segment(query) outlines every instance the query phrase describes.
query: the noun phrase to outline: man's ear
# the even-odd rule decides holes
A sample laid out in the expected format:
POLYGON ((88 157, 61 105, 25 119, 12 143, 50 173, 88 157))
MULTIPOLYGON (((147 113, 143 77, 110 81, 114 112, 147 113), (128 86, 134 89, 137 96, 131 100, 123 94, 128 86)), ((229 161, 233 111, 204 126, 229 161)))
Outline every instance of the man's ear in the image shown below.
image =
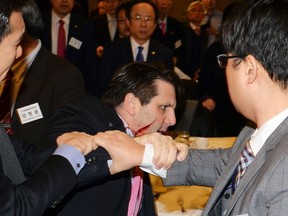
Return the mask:
POLYGON ((124 108, 130 115, 134 116, 136 112, 136 104, 138 99, 137 99, 133 93, 129 93, 125 96, 124 101, 124 108))
POLYGON ((245 59, 247 67, 246 71, 248 83, 253 83, 256 79, 258 75, 259 70, 258 72, 259 67, 258 66, 258 61, 253 57, 255 56, 249 55, 245 57, 245 59))

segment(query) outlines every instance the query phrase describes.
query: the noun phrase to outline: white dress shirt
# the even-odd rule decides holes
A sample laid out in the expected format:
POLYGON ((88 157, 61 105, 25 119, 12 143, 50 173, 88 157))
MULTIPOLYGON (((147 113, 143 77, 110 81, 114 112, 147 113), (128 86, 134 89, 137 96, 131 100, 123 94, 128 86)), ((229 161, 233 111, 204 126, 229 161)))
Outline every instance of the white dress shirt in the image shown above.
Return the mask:
POLYGON ((144 58, 145 63, 147 60, 149 45, 150 40, 146 41, 145 43, 141 45, 136 42, 131 36, 130 38, 131 44, 133 56, 134 61, 135 61, 138 51, 138 47, 141 46, 143 47, 142 53, 144 58))

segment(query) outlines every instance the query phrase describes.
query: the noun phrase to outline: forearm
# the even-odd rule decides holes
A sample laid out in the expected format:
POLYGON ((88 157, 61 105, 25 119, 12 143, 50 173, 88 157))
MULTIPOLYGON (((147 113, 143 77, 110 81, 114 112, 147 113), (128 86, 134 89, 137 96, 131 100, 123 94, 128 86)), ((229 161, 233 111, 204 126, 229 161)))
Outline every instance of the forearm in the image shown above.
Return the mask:
POLYGON ((214 186, 219 176, 226 165, 228 160, 228 150, 221 149, 213 150, 202 150, 190 149, 187 158, 183 161, 175 161, 171 168, 167 171, 167 175, 165 179, 163 179, 166 186, 175 185, 195 185, 210 186, 214 186))
POLYGON ((9 179, 2 174, 0 177, 0 188, 1 192, 0 203, 0 215, 18 215, 16 216, 25 215, 41 215, 44 211, 47 208, 56 201, 60 200, 64 196, 76 186, 76 175, 74 170, 67 159, 63 158, 62 156, 54 155, 49 158, 34 174, 32 177, 20 185, 14 186, 9 179))

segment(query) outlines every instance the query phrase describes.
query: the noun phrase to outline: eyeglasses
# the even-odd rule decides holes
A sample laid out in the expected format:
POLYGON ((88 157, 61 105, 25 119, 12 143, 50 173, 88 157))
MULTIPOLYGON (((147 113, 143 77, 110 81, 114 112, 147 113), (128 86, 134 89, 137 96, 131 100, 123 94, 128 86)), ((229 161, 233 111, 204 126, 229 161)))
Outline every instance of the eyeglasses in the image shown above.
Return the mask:
POLYGON ((136 21, 134 22, 141 23, 142 21, 146 23, 150 23, 154 22, 154 18, 149 16, 143 17, 142 19, 142 17, 138 15, 134 17, 129 17, 134 20, 136 21))
POLYGON ((121 19, 117 20, 118 23, 121 24, 126 24, 126 19, 121 19))
POLYGON ((228 59, 233 58, 244 58, 244 56, 229 56, 225 54, 221 54, 216 57, 219 65, 221 68, 226 68, 228 63, 228 59))

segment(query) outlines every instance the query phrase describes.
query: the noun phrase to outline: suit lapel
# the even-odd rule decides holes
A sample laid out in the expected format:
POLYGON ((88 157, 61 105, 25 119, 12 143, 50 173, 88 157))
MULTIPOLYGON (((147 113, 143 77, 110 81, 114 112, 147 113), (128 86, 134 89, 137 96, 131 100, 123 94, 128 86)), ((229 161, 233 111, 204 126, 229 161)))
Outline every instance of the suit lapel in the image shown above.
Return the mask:
POLYGON ((244 148, 246 142, 253 132, 255 130, 251 128, 248 128, 240 134, 235 142, 233 148, 230 150, 235 151, 230 155, 229 160, 229 161, 226 166, 226 167, 220 177, 217 181, 211 195, 210 196, 208 201, 203 212, 203 215, 208 215, 208 214, 215 206, 221 197, 223 193, 226 189, 228 184, 230 184, 231 178, 235 169, 238 164, 240 155, 244 148))
MULTIPOLYGON (((43 55, 47 55, 44 53, 49 52, 43 47, 42 46, 38 53, 31 66, 26 73, 26 75, 22 84, 19 91, 16 102, 15 103, 15 107, 16 109, 24 106, 30 105, 32 103, 38 102, 33 100, 34 95, 38 93, 40 88, 41 88, 44 80, 45 80, 46 76, 44 76, 45 74, 45 69, 38 69, 41 68, 45 68, 46 62, 47 57, 40 57, 43 55), (44 60, 45 61, 40 61, 40 59, 44 60)), ((17 116, 14 114, 16 110, 13 111, 13 116, 17 116)))
POLYGON ((43 17, 44 26, 46 27, 42 28, 43 33, 42 34, 43 44, 46 44, 46 48, 51 51, 52 49, 52 40, 51 36, 52 32, 51 23, 51 11, 49 12, 47 12, 43 17))
POLYGON ((79 40, 78 31, 79 33, 78 29, 80 28, 80 24, 76 16, 72 13, 71 14, 69 26, 69 30, 67 40, 67 46, 66 55, 69 55, 70 52, 68 51, 71 49, 75 49, 73 48, 69 45, 69 41, 70 41, 72 37, 78 40, 79 40))
POLYGON ((125 37, 127 38, 123 38, 123 46, 121 52, 122 55, 125 60, 123 62, 127 63, 132 62, 134 61, 132 48, 130 40, 130 37, 125 37))
POLYGON ((157 49, 155 44, 151 39, 149 43, 149 48, 147 58, 147 62, 150 62, 157 61, 157 49))
MULTIPOLYGON (((245 191, 245 189, 249 186, 251 181, 253 181, 254 177, 256 176, 260 169, 267 160, 269 161, 269 152, 273 149, 279 144, 281 140, 287 133, 288 122, 288 118, 286 118, 278 127, 268 138, 261 149, 260 150, 255 158, 250 165, 245 174, 241 180, 242 181, 246 183, 242 185, 240 181, 240 183, 232 198, 230 202, 230 204, 227 209, 227 216, 232 211, 237 202, 241 197, 245 191)), ((287 148, 287 146, 284 147, 287 148)))
POLYGON ((103 26, 104 26, 103 30, 104 30, 103 34, 106 39, 107 37, 109 42, 110 41, 111 43, 109 28, 108 17, 107 13, 104 17, 103 15, 103 26))

